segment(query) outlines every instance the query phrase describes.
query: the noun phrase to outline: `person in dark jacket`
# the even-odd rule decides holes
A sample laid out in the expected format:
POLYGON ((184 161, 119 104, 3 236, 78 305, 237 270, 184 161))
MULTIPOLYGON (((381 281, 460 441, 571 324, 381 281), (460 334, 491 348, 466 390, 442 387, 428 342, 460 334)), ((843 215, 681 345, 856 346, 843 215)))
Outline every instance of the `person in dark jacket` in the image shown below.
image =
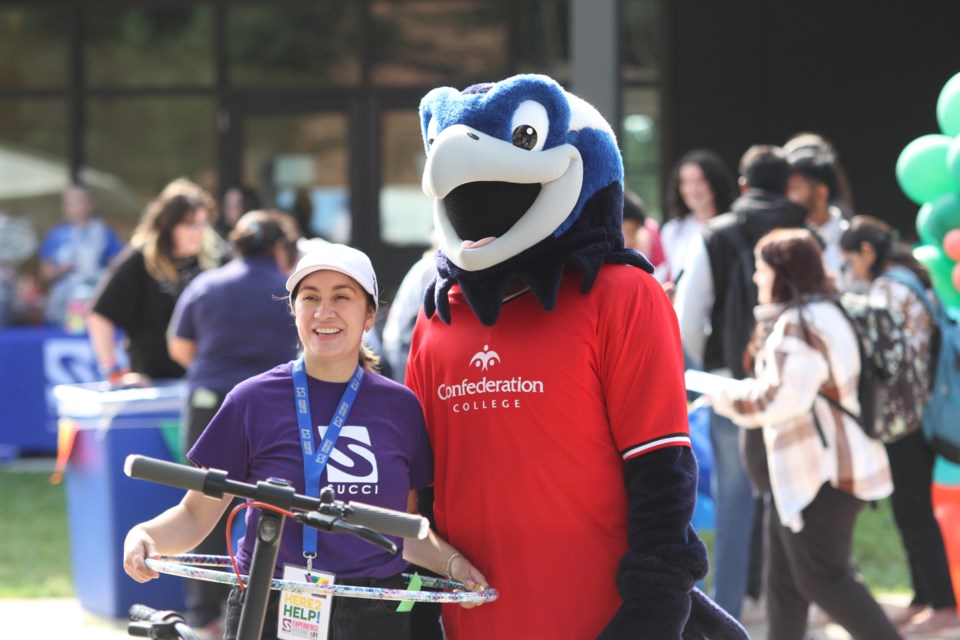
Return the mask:
MULTIPOLYGON (((757 303, 757 292, 751 278, 754 271, 752 251, 758 240, 773 228, 805 226, 806 210, 785 198, 790 169, 783 149, 774 146, 754 145, 745 152, 739 166, 741 195, 731 206, 731 210, 710 220, 700 237, 690 245, 675 299, 684 350, 689 361, 699 368, 741 379, 746 376, 741 362, 753 328, 753 309, 757 303)), ((714 451, 713 497, 716 508, 713 599, 730 614, 739 619, 747 589, 751 550, 754 545, 753 525, 756 505, 750 481, 740 455, 740 429, 727 418, 714 414, 711 419, 711 441, 714 451)))

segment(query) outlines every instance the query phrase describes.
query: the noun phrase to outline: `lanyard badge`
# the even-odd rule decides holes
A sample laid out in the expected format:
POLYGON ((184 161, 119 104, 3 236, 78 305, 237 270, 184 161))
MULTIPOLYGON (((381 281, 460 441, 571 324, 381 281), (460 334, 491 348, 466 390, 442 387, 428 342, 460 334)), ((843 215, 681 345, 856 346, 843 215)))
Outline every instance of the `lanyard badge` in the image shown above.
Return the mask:
MULTIPOLYGON (((305 494, 314 497, 319 497, 321 475, 352 407, 364 375, 363 368, 358 364, 342 396, 318 449, 314 445, 313 433, 314 428, 311 416, 304 357, 302 356, 293 363, 293 374, 297 419, 303 457, 305 485, 305 494)), ((308 575, 312 567, 312 560, 316 555, 318 532, 304 525, 303 530, 303 550, 307 563, 308 575)))

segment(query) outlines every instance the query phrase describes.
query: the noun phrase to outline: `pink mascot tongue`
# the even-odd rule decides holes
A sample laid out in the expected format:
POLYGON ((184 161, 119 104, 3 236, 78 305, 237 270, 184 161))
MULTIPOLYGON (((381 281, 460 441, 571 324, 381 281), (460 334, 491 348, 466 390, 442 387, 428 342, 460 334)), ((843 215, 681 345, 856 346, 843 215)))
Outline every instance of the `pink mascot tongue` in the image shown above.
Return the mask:
POLYGON ((747 638, 742 628, 693 586, 707 573, 706 550, 690 525, 695 499, 697 469, 688 434, 682 355, 676 317, 644 256, 624 248, 622 233, 623 169, 613 130, 595 109, 545 76, 523 75, 466 89, 438 88, 422 99, 421 114, 427 157, 422 188, 434 201, 434 218, 441 245, 437 257, 438 276, 428 289, 411 348, 406 382, 421 399, 435 456, 434 510, 437 529, 479 568, 501 595, 498 601, 472 609, 444 606, 444 631, 451 640, 534 638, 558 640, 649 638, 747 638))

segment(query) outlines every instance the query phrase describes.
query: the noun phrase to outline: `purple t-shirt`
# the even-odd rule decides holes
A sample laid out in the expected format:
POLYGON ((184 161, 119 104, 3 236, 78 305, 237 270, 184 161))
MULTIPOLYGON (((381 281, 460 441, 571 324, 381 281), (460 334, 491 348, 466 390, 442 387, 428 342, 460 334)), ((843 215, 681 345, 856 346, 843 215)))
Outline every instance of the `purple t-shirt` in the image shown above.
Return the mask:
MULTIPOLYGON (((426 487, 432 482, 433 460, 420 402, 409 389, 387 378, 367 371, 348 417, 322 475, 321 486, 332 485, 338 500, 359 502, 406 512, 409 490, 426 487)), ((291 363, 287 363, 237 384, 187 456, 197 466, 225 470, 230 479, 254 484, 271 477, 287 479, 299 494, 305 493, 303 461, 295 408, 291 363)), ((318 532, 316 569, 334 573, 340 578, 369 577, 383 578, 397 574, 407 566, 400 553, 395 555, 353 536, 318 532)), ((317 448, 348 383, 328 383, 308 377, 311 419, 318 429, 313 438, 317 448)), ((301 525, 289 519, 285 523, 275 574, 279 577, 285 564, 304 566, 301 525)), ((236 553, 241 572, 249 572, 255 540, 256 509, 247 509, 247 532, 236 553)), ((394 538, 401 550, 403 540, 394 538)))

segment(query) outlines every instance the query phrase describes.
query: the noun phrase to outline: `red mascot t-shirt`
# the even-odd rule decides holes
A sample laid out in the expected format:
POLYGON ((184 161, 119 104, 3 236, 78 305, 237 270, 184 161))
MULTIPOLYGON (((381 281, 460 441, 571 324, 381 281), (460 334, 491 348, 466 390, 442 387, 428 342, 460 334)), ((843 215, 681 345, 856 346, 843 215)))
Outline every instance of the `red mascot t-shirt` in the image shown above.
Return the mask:
POLYGON ((618 562, 627 549, 627 500, 622 471, 624 460, 667 446, 689 446, 683 366, 676 316, 659 284, 648 274, 631 266, 605 265, 588 295, 581 293, 582 278, 573 272, 564 276, 555 309, 547 313, 529 291, 504 303, 496 326, 482 326, 456 286, 450 293, 451 324, 421 315, 414 333, 406 381, 422 400, 435 458, 435 515, 439 532, 469 558, 500 593, 499 600, 471 610, 444 604, 444 626, 451 640, 523 639, 574 640, 597 637, 621 603, 615 582, 618 562))

